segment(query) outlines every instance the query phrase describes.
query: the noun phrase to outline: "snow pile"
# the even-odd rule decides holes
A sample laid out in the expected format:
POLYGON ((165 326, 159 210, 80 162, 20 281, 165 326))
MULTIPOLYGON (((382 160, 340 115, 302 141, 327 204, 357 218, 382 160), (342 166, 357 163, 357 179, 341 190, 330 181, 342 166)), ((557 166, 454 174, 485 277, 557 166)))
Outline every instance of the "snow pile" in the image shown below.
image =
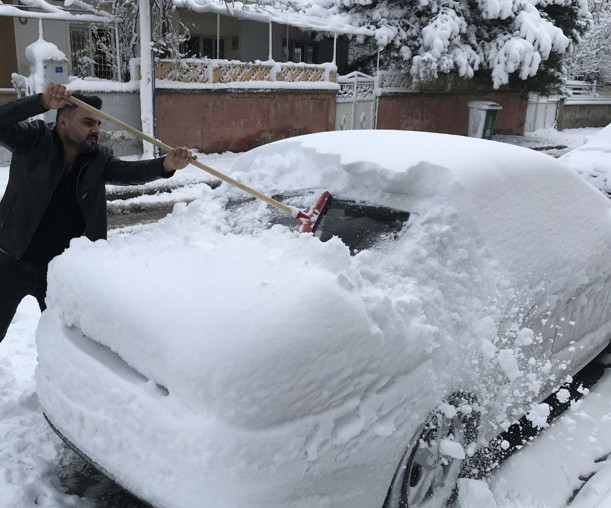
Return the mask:
POLYGON ((608 394, 608 388, 611 380, 608 369, 602 379, 593 387, 592 392, 576 403, 539 436, 506 462, 489 481, 490 488, 497 502, 497 508, 535 507, 548 508, 555 507, 587 508, 608 506, 609 496, 609 477, 611 470, 609 459, 611 448, 611 430, 609 424, 611 417, 611 404, 608 394), (574 497, 571 503, 566 502, 574 497))
POLYGON ((568 165, 583 177, 587 181, 600 190, 611 195, 611 125, 609 125, 590 138, 581 146, 561 156, 559 159, 568 165))
POLYGON ((64 53, 59 50, 55 44, 45 41, 41 36, 37 41, 26 47, 26 56, 30 63, 30 76, 26 78, 27 86, 31 94, 40 93, 44 91, 48 83, 45 82, 44 70, 45 66, 45 61, 58 62, 64 62, 67 66, 67 59, 64 53))
POLYGON ((235 168, 237 178, 252 186, 278 191, 305 188, 328 189, 332 194, 347 193, 355 199, 394 203, 399 208, 415 211, 431 205, 431 201, 449 204, 462 214, 461 221, 475 220, 496 260, 504 262, 508 270, 521 280, 529 280, 528 266, 539 272, 547 268, 549 252, 554 252, 557 259, 587 259, 608 240, 603 237, 593 237, 580 229, 579 220, 558 221, 558 217, 566 216, 565 203, 572 202, 587 215, 604 216, 608 209, 608 201, 585 192, 578 176, 559 169, 557 164, 548 156, 509 145, 449 135, 398 131, 357 131, 338 139, 346 145, 338 147, 336 133, 325 133, 276 143, 272 150, 251 151, 242 157, 235 168), (556 180, 565 194, 562 199, 547 190, 550 180, 556 180), (534 228, 527 230, 523 225, 530 222, 540 224, 545 233, 534 228), (525 208, 522 202, 539 202, 540 209, 525 208), (445 147, 441 152, 434 147, 433 142, 445 147), (294 150, 297 142, 305 153, 294 150), (405 146, 405 150, 397 151, 397 146, 405 146), (539 170, 536 174, 531 170, 534 165, 539 170), (545 234, 545 242, 541 241, 541 234, 545 234))
POLYGON ((0 438, 3 444, 0 448, 0 463, 2 467, 0 478, 0 507, 19 507, 34 506, 46 508, 84 508, 89 506, 81 499, 66 495, 59 491, 56 484, 57 480, 53 477, 58 458, 63 447, 44 419, 36 394, 33 374, 37 361, 36 347, 33 337, 40 314, 37 301, 29 296, 19 307, 8 333, 0 346, 0 438))
MULTIPOLYGON (((571 296, 577 287, 609 275, 608 201, 550 157, 498 143, 446 135, 389 131, 324 133, 290 139, 246 153, 237 160, 232 176, 270 194, 307 188, 328 190, 338 197, 361 199, 413 212, 401 239, 353 256, 337 238, 325 243, 280 224, 268 227, 275 214, 257 201, 233 206, 244 194, 227 186, 201 189, 201 198, 187 206, 178 204, 171 216, 128 237, 93 243, 79 239, 50 265, 48 303, 38 331, 38 393, 44 409, 74 443, 133 490, 161 506, 198 506, 204 496, 215 506, 380 506, 402 453, 425 417, 452 389, 485 385, 479 401, 495 424, 506 425, 525 398, 533 402, 550 375, 572 366, 529 362, 529 351, 544 342, 517 317, 524 302, 545 309, 571 296)), ((486 499, 489 495, 481 484, 464 484, 464 495, 486 499)), ((450 455, 460 452, 451 441, 443 446, 450 455)), ((600 334, 592 333, 593 348, 601 341, 600 334)))
POLYGON ((45 60, 58 61, 67 61, 65 54, 59 50, 55 44, 48 42, 41 38, 40 39, 26 47, 25 53, 27 58, 32 64, 36 64, 45 60))

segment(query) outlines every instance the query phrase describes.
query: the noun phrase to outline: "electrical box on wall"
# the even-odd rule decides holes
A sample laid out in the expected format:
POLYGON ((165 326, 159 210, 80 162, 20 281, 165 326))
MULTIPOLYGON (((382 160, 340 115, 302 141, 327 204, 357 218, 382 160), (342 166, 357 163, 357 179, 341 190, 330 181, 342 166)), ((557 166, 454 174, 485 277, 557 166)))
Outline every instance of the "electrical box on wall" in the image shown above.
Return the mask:
MULTIPOLYGON (((64 84, 68 84, 68 61, 64 60, 44 59, 42 63, 43 64, 42 69, 43 87, 46 87, 49 83, 64 84)), ((56 118, 56 110, 52 110, 43 114, 44 118, 47 123, 54 123, 56 118)))
POLYGON ((64 84, 68 83, 68 61, 47 60, 43 60, 43 64, 44 82, 47 83, 51 82, 56 83, 64 84))

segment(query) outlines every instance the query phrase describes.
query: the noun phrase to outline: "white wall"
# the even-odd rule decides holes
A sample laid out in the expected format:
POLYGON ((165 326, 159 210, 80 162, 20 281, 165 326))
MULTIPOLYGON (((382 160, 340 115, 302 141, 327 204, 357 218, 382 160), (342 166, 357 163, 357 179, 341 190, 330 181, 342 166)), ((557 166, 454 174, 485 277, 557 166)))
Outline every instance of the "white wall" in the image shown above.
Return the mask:
POLYGON ((526 114, 524 129, 524 133, 533 132, 537 130, 556 127, 556 122, 558 107, 558 103, 561 97, 559 96, 552 96, 548 97, 535 94, 529 94, 528 104, 526 114))

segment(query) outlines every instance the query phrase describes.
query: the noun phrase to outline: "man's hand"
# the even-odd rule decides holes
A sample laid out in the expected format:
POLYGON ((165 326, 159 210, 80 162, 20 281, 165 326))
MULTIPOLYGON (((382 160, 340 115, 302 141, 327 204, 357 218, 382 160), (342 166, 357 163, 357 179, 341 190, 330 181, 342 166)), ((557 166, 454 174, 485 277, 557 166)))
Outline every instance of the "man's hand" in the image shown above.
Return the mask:
POLYGON ((71 103, 63 97, 70 96, 71 92, 66 90, 64 85, 49 83, 49 84, 41 96, 41 103, 44 108, 48 110, 55 109, 59 109, 71 103))
POLYGON ((194 155, 187 149, 183 147, 179 147, 171 150, 164 158, 163 163, 163 167, 164 171, 169 172, 182 169, 188 165, 191 161, 196 159, 197 157, 194 155))

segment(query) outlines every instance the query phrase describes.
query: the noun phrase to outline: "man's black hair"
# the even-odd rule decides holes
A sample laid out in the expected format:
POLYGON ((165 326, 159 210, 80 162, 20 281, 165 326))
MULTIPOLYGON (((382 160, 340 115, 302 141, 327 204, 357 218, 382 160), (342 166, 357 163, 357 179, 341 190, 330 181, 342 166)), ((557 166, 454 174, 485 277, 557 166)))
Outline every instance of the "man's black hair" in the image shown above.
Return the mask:
MULTIPOLYGON (((73 93, 72 96, 76 98, 97 109, 101 109, 102 105, 102 99, 97 96, 88 96, 78 93, 73 93)), ((74 104, 70 103, 61 108, 57 110, 56 119, 56 123, 58 123, 59 117, 62 115, 70 115, 78 106, 74 104)))

